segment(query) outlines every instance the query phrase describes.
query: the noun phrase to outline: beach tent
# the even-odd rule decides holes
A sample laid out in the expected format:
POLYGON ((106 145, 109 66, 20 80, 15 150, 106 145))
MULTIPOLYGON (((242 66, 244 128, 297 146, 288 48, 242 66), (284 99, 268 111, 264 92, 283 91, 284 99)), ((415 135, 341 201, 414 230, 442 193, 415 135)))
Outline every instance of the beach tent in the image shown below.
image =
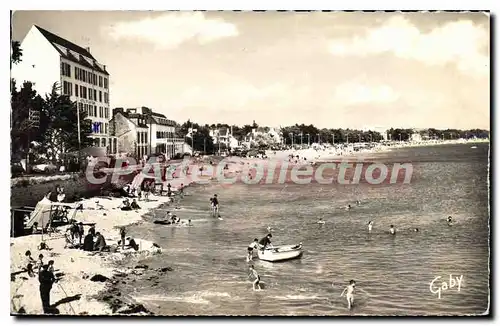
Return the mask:
POLYGON ((27 228, 31 228, 36 221, 38 224, 38 226, 44 229, 51 223, 52 201, 45 197, 36 204, 34 211, 30 215, 29 219, 26 225, 27 228))

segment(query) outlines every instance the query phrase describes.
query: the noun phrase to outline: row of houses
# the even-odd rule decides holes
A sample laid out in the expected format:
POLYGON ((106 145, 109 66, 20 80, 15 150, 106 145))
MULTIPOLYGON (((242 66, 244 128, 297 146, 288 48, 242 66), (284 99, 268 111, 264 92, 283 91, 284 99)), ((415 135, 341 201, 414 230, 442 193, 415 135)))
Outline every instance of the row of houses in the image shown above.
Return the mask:
MULTIPOLYGON (((17 86, 21 87, 24 81, 32 82, 34 89, 42 96, 52 91, 53 84, 57 82, 60 86, 60 93, 69 96, 70 100, 74 102, 80 110, 84 110, 91 121, 90 137, 94 140, 94 146, 109 154, 120 154, 125 153, 139 157, 153 153, 164 153, 169 157, 183 151, 184 140, 175 137, 175 122, 147 107, 131 108, 117 108, 111 111, 110 100, 110 89, 111 81, 110 74, 104 64, 94 57, 89 47, 84 48, 34 24, 21 43, 22 53, 22 61, 12 67, 11 77, 18 81, 17 86)), ((75 121, 75 128, 80 125, 75 121)))

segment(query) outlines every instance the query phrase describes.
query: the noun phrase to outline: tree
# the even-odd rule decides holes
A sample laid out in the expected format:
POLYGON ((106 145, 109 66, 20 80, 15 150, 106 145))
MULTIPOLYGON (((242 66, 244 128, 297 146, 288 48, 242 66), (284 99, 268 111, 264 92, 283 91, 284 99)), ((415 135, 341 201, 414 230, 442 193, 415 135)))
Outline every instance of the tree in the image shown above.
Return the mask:
POLYGON ((12 65, 12 64, 16 64, 20 62, 21 62, 22 52, 22 50, 20 46, 20 42, 16 41, 11 41, 11 67, 12 65))
POLYGON ((34 140, 37 140, 40 133, 36 125, 33 125, 29 120, 29 111, 31 110, 40 112, 45 104, 41 96, 34 90, 31 82, 24 82, 19 91, 16 88, 16 82, 12 79, 11 96, 11 157, 18 159, 25 158, 29 147, 28 143, 34 140))
MULTIPOLYGON (((78 120, 76 103, 71 101, 67 95, 59 95, 57 83, 54 83, 51 93, 46 96, 45 103, 40 115, 40 130, 39 139, 49 159, 55 161, 59 160, 62 153, 75 151, 79 149, 78 134, 78 129, 76 124, 78 120)), ((82 109, 79 110, 80 118, 80 140, 82 149, 93 145, 93 139, 89 137, 91 133, 91 120, 87 119, 87 113, 82 109)))
POLYGON ((187 141, 189 145, 193 144, 193 150, 208 153, 213 153, 215 148, 212 138, 209 133, 209 128, 205 127, 200 127, 196 123, 194 129, 198 129, 193 134, 193 140, 191 137, 187 137, 187 141), (198 126, 198 128, 195 127, 198 126))

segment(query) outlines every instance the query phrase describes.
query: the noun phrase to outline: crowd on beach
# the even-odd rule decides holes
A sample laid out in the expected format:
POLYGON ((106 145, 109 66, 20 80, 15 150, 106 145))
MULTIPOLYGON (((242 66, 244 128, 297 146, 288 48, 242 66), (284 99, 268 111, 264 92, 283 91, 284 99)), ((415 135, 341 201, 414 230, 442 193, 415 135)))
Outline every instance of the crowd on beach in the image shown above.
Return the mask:
MULTIPOLYGON (((34 279, 38 276, 40 299, 42 307, 44 313, 53 313, 54 308, 51 304, 51 294, 53 284, 61 285, 60 280, 66 276, 56 273, 60 258, 50 259, 45 265, 44 256, 55 257, 68 255, 72 262, 85 256, 68 254, 68 250, 101 255, 105 253, 114 254, 128 252, 139 252, 141 247, 138 242, 147 243, 143 240, 138 240, 128 236, 127 229, 123 226, 117 226, 116 222, 122 218, 124 226, 140 220, 140 214, 163 203, 172 203, 174 196, 183 197, 186 180, 173 175, 171 180, 161 183, 159 190, 154 180, 146 179, 139 186, 131 184, 126 185, 113 194, 108 194, 106 200, 96 199, 83 200, 76 204, 74 210, 82 215, 81 219, 72 218, 66 228, 63 236, 64 248, 49 248, 49 241, 56 242, 50 233, 45 240, 35 224, 34 232, 37 237, 32 241, 18 241, 25 249, 23 262, 13 259, 15 272, 10 274, 14 277, 21 273, 26 273, 29 279, 34 279), (40 251, 37 262, 32 257, 32 252, 35 247, 40 251), (96 230, 101 222, 105 225, 102 230, 96 230), (117 243, 107 244, 110 238, 117 243)), ((269 227, 268 234, 259 240, 256 238, 248 247, 246 259, 250 264, 253 260, 254 250, 264 250, 271 246, 272 231, 269 227)), ((153 223, 157 224, 181 226, 192 226, 192 220, 183 221, 169 210, 163 219, 156 219, 153 223)), ((221 219, 219 198, 216 194, 210 198, 210 209, 212 216, 221 219)), ((351 308, 354 298, 355 281, 351 280, 342 293, 346 295, 349 309, 351 308)), ((250 276, 253 280, 253 290, 260 290, 261 277, 251 263, 249 269, 250 276)), ((297 155, 289 154, 287 159, 291 162, 308 161, 308 157, 297 155)), ((57 202, 64 203, 64 189, 57 186, 55 192, 57 202)), ((396 227, 392 224, 389 229, 390 235, 396 235, 396 227)), ((372 232, 374 225, 374 221, 368 221, 368 232, 372 232)), ((160 248, 155 244, 150 243, 151 248, 154 252, 160 248)), ((450 216, 447 221, 450 226, 454 223, 450 216)), ((32 288, 27 288, 24 293, 30 292, 33 296, 32 288)), ((349 210, 355 208, 349 204, 344 209, 349 210)), ((46 197, 51 199, 53 192, 48 192, 46 197)), ((112 273, 113 268, 107 267, 107 272, 112 273)), ((317 223, 322 225, 326 223, 321 219, 317 223)), ((203 172, 202 164, 199 170, 201 176, 203 172)), ((223 170, 230 170, 227 163, 223 170)), ((68 262, 60 263, 66 267, 68 262)), ((412 231, 419 232, 418 227, 412 231)), ((54 230, 55 235, 60 230, 54 230)), ((15 311, 22 312, 22 308, 15 311)), ((10 246, 18 244, 13 242, 10 246)), ((361 204, 358 200, 357 205, 361 204)))

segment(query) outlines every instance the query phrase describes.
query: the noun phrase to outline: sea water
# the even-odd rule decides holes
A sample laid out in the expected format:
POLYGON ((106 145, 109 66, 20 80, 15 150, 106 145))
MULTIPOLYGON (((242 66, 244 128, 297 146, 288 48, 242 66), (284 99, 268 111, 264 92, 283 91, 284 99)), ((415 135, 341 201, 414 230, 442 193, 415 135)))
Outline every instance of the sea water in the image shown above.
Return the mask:
MULTIPOLYGON (((169 266, 174 269, 162 277, 156 287, 145 279, 139 279, 132 285, 123 285, 124 289, 157 314, 170 315, 413 315, 457 315, 485 313, 489 306, 489 281, 488 144, 479 144, 475 150, 468 145, 446 145, 430 147, 398 149, 388 153, 372 154, 371 160, 384 163, 411 162, 414 170, 411 183, 375 186, 364 183, 357 185, 286 184, 254 185, 237 184, 223 187, 215 184, 190 187, 175 214, 184 220, 192 219, 193 227, 173 227, 156 225, 146 222, 131 230, 134 236, 147 237, 162 246, 163 253, 143 262, 152 267, 169 266), (303 242, 305 251, 301 259, 278 263, 263 262, 255 258, 253 264, 265 285, 263 291, 254 292, 248 275, 247 248, 254 238, 266 236, 268 225, 273 229, 273 243, 277 245, 303 242), (349 311, 341 292, 351 279, 356 281, 354 309, 349 311), (209 199, 216 192, 220 200, 222 221, 210 216, 209 199), (460 289, 448 286, 450 275, 463 277, 460 289), (438 297, 430 283, 437 278, 433 288, 441 288, 444 280, 448 284, 438 297), (387 233, 391 223, 397 228, 396 237, 387 233), (445 221, 450 214, 456 223, 450 227, 445 221), (368 233, 367 223, 374 220, 373 232, 368 233), (340 207, 351 204, 353 209, 346 211, 340 207), (317 225, 319 217, 326 221, 324 225, 317 225)), ((159 209, 156 217, 166 213, 165 209, 159 209)))

